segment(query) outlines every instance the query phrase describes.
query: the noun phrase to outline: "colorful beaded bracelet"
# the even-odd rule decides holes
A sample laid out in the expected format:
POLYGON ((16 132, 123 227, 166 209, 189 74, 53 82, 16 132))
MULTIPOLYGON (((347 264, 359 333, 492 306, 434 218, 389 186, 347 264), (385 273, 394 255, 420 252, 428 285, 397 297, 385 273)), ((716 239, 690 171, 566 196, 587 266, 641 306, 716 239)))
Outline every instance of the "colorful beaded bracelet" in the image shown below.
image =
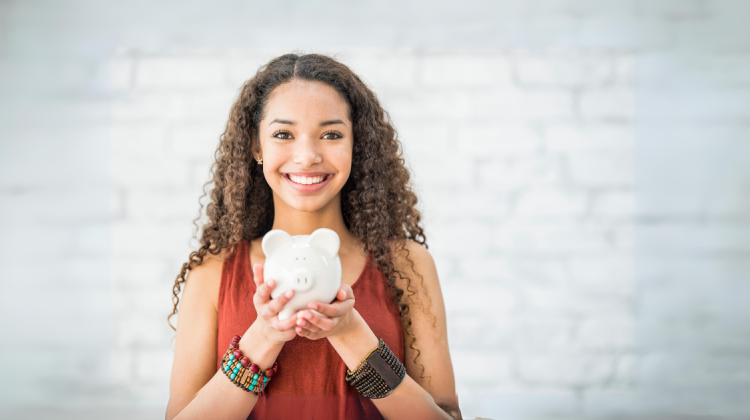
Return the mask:
POLYGON ((235 334, 231 343, 220 364, 222 370, 225 374, 235 385, 244 390, 259 395, 264 395, 267 384, 269 380, 278 370, 278 364, 274 363, 273 367, 262 371, 256 363, 251 364, 248 358, 242 355, 242 351, 238 349, 241 336, 235 334))

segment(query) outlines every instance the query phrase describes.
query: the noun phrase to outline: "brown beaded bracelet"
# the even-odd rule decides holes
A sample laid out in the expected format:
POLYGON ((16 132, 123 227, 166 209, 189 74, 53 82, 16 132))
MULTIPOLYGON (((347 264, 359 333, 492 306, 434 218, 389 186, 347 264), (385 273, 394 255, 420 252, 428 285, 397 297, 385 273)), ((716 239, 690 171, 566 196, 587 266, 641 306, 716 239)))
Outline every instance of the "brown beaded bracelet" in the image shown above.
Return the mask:
POLYGON ((383 398, 387 396, 400 385, 406 375, 406 370, 404 366, 385 343, 382 338, 379 338, 379 345, 368 354, 360 363, 354 372, 348 370, 345 378, 348 383, 355 387, 362 396, 373 399, 383 398))

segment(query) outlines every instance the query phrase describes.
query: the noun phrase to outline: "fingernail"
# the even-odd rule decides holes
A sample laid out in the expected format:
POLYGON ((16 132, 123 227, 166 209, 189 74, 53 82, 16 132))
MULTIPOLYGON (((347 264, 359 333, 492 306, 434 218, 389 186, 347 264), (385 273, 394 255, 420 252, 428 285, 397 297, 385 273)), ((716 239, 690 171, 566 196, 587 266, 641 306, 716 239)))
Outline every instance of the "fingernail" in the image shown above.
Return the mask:
POLYGON ((291 298, 293 295, 293 290, 288 290, 285 294, 285 295, 287 298, 291 298))
POLYGON ((318 309, 317 305, 314 303, 312 303, 309 305, 311 309, 316 310, 318 309))
POLYGON ((302 317, 306 319, 311 319, 311 313, 307 312, 303 312, 302 317))
POLYGON ((273 279, 269 279, 267 282, 268 286, 270 287, 274 287, 275 285, 275 281, 273 279))

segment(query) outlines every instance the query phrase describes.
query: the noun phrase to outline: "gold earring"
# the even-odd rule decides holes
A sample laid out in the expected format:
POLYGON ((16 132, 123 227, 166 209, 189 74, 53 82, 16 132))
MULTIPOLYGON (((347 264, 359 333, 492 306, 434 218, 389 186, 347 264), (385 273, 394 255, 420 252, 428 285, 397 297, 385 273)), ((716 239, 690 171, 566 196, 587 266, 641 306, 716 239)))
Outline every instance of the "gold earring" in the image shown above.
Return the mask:
POLYGON ((262 158, 258 158, 256 159, 259 165, 262 165, 262 158))

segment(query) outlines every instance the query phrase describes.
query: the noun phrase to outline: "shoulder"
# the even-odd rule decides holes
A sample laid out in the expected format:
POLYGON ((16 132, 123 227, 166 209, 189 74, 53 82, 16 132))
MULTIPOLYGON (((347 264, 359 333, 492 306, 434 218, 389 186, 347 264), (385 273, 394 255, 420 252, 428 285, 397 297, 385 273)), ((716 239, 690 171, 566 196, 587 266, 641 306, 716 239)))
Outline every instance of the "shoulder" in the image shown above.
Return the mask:
POLYGON ((400 275, 397 274, 397 283, 402 289, 414 291, 416 297, 433 294, 439 291, 440 287, 435 263, 431 254, 425 246, 412 240, 391 241, 391 252, 394 266, 400 275))
POLYGON ((206 305, 211 304, 215 310, 218 310, 218 296, 220 287, 224 261, 229 257, 228 247, 215 255, 210 253, 205 254, 200 265, 196 265, 187 273, 184 295, 191 295, 194 299, 202 301, 206 305))

